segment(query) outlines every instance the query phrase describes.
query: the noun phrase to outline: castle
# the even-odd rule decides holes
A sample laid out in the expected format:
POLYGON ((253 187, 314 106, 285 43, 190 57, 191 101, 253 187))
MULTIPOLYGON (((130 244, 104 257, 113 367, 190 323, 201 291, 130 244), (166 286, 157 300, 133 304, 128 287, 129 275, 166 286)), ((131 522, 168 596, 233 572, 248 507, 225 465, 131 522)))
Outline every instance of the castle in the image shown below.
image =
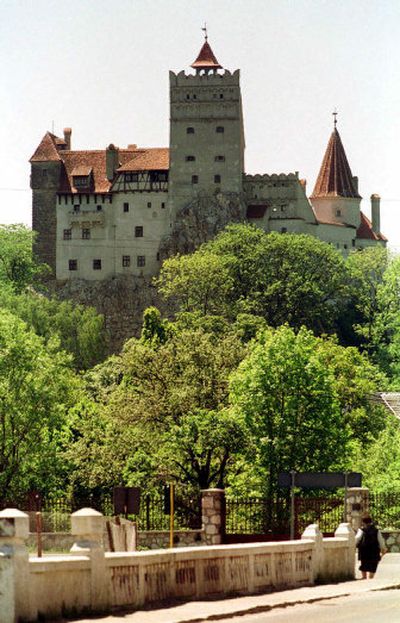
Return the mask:
POLYGON ((206 39, 193 65, 194 74, 170 72, 170 148, 141 148, 134 144, 122 149, 111 144, 104 150, 78 151, 72 149, 70 128, 65 129, 63 139, 47 132, 31 158, 31 186, 33 193, 33 229, 37 232, 36 251, 40 259, 50 266, 57 280, 65 283, 71 280, 104 281, 124 276, 151 277, 159 271, 163 257, 177 251, 188 252, 232 221, 253 223, 266 231, 306 233, 332 244, 345 255, 352 250, 378 244, 386 245, 386 239, 380 232, 380 198, 375 194, 371 196, 371 221, 361 212, 357 178, 353 177, 335 121, 313 194, 307 199, 305 182, 298 173, 249 175, 245 173, 244 159, 245 141, 239 70, 232 73, 219 64, 206 39))

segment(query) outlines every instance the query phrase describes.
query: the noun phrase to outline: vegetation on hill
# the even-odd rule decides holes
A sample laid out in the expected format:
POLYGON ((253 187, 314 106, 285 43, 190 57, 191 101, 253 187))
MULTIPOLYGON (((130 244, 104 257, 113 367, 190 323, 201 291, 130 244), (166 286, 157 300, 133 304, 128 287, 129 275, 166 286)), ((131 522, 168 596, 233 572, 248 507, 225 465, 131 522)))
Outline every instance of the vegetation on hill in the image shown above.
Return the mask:
POLYGON ((32 257, 32 234, 21 226, 3 227, 0 233, 0 372, 2 443, 0 451, 0 496, 17 495, 31 488, 53 494, 107 492, 116 484, 139 485, 148 491, 172 480, 193 491, 209 487, 229 487, 233 493, 275 494, 279 470, 309 470, 360 469, 374 488, 400 487, 398 446, 399 423, 368 399, 371 393, 400 385, 400 261, 379 248, 352 253, 346 261, 333 247, 308 236, 269 234, 249 225, 232 225, 192 254, 166 259, 156 283, 161 294, 177 303, 178 311, 174 320, 163 318, 155 307, 145 311, 141 337, 128 340, 121 353, 105 359, 106 341, 103 319, 95 311, 39 293, 36 280, 43 270, 32 257), (383 475, 390 463, 390 479, 383 475))

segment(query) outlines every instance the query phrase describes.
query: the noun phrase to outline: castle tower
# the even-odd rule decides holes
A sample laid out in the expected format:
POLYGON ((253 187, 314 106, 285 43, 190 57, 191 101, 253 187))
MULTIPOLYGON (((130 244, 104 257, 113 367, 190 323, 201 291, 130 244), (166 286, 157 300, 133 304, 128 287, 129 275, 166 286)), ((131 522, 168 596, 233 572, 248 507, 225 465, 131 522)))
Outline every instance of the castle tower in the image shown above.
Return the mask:
POLYGON ((170 72, 170 160, 169 183, 169 202, 172 218, 186 205, 197 197, 213 196, 217 193, 241 193, 244 168, 244 135, 239 70, 232 72, 226 70, 219 73, 222 68, 218 62, 207 40, 207 34, 204 43, 197 58, 192 65, 197 74, 186 75, 183 70, 177 74, 170 72))
POLYGON ((335 118, 333 131, 330 138, 313 192, 310 198, 318 220, 333 223, 342 223, 357 228, 360 223, 360 207, 361 197, 358 192, 358 178, 353 176, 345 152, 337 127, 336 113, 334 113, 335 118))
POLYGON ((32 211, 32 228, 36 234, 36 239, 34 245, 34 251, 39 260, 49 265, 54 277, 56 272, 56 231, 57 227, 56 214, 56 199, 62 171, 62 161, 59 151, 70 147, 71 130, 66 128, 63 141, 51 133, 47 132, 30 160, 31 166, 31 187, 33 192, 32 211))

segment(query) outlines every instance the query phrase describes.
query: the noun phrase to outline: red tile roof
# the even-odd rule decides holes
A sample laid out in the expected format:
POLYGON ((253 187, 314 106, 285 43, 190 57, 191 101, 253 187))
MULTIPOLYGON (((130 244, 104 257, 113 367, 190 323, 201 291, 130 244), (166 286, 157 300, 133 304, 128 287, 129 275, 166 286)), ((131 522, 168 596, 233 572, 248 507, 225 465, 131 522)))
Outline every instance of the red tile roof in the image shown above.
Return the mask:
POLYGON ((340 136, 336 128, 335 128, 331 135, 324 157, 314 190, 311 197, 336 196, 354 198, 361 198, 354 183, 352 174, 340 136))
POLYGON ((56 145, 66 144, 64 140, 57 137, 53 134, 49 132, 47 132, 38 146, 30 160, 30 162, 44 162, 62 160, 57 149, 56 145))
POLYGON ((248 205, 247 208, 246 217, 249 218, 258 219, 263 218, 267 209, 268 205, 264 204, 262 205, 258 204, 254 204, 252 205, 248 205))
POLYGON ((139 149, 134 153, 133 158, 128 161, 120 167, 118 168, 118 172, 126 172, 146 170, 169 170, 169 148, 149 148, 147 149, 139 149))
POLYGON ((387 239, 383 234, 374 232, 372 228, 372 224, 370 220, 360 211, 361 221, 356 233, 356 237, 360 239, 369 239, 378 241, 379 240, 383 241, 387 241, 387 239))
POLYGON ((74 176, 89 176, 92 171, 92 167, 88 166, 77 166, 72 170, 71 175, 74 176))
POLYGON ((205 41, 200 51, 198 56, 194 62, 190 67, 197 69, 217 69, 222 67, 218 62, 208 42, 209 41, 205 41))
MULTIPOLYGON (((61 181, 59 191, 67 193, 76 191, 73 184, 73 175, 87 175, 87 171, 91 170, 93 177, 93 185, 90 192, 105 193, 109 191, 111 187, 111 182, 107 179, 106 172, 106 150, 97 150, 75 151, 61 151, 60 155, 64 165, 64 170, 61 181)), ((119 150, 119 162, 122 163, 132 158, 134 150, 119 150)))

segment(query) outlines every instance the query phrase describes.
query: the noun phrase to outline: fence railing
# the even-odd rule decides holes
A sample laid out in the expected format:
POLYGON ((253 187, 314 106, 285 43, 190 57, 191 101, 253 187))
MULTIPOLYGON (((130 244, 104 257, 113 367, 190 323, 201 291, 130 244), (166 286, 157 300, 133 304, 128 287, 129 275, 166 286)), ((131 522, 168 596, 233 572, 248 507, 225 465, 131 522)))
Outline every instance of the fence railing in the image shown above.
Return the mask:
MULTIPOLYGON (((112 494, 103 494, 84 497, 45 498, 38 495, 34 496, 30 495, 22 497, 18 500, 0 500, 0 508, 15 507, 28 513, 30 518, 30 531, 36 531, 36 512, 40 511, 42 515, 42 532, 69 532, 71 527, 70 514, 83 507, 89 507, 101 512, 106 516, 113 516, 114 512, 112 494)), ((166 506, 166 499, 163 491, 141 496, 139 514, 128 517, 137 522, 139 530, 154 531, 170 530, 170 515, 169 510, 166 506)), ((176 493, 174 503, 174 530, 201 529, 201 495, 188 495, 176 493)))
POLYGON ((277 534, 284 535, 289 533, 290 527, 290 500, 287 498, 268 499, 260 498, 234 499, 226 498, 226 515, 225 522, 227 534, 277 534))
POLYGON ((400 529, 400 492, 395 492, 373 493, 369 492, 369 511, 375 523, 382 529, 400 529))

